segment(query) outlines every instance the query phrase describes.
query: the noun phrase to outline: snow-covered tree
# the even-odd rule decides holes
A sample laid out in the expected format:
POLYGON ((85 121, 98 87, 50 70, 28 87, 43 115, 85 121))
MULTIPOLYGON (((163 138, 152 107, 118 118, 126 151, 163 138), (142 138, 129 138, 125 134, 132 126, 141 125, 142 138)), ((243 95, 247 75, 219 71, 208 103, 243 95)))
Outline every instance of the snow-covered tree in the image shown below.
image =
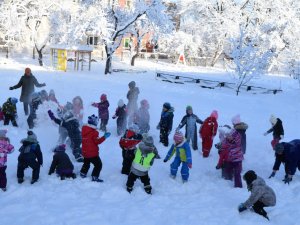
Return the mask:
POLYGON ((233 74, 236 81, 236 94, 238 95, 241 87, 249 82, 252 78, 257 77, 263 74, 266 70, 271 60, 275 53, 273 49, 265 51, 261 51, 261 50, 257 42, 259 42, 259 37, 255 36, 251 37, 250 38, 244 26, 240 26, 240 33, 239 37, 230 39, 231 45, 232 46, 231 51, 229 54, 232 59, 229 63, 229 68, 235 72, 233 74))

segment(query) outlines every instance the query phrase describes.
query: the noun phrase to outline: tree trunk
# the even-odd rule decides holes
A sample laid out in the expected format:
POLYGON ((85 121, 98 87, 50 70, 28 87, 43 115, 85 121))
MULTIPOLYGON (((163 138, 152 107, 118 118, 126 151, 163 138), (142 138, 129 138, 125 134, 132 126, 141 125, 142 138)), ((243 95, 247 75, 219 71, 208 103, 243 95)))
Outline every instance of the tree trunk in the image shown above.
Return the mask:
POLYGON ((131 59, 131 66, 134 66, 135 64, 135 59, 138 57, 139 53, 139 47, 137 47, 136 55, 135 53, 131 59))
POLYGON ((38 50, 37 48, 38 55, 38 59, 40 67, 41 66, 43 66, 43 57, 42 50, 38 50))
POLYGON ((106 64, 105 71, 105 75, 108 75, 106 74, 111 73, 111 69, 112 59, 110 54, 107 54, 106 64))
POLYGON ((35 47, 33 47, 32 56, 33 59, 35 59, 35 47))

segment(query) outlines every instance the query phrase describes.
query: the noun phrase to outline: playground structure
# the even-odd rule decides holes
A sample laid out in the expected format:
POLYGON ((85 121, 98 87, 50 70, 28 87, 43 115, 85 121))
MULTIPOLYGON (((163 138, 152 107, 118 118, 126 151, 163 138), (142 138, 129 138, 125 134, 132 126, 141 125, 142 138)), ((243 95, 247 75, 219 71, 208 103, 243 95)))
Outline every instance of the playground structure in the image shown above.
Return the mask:
POLYGON ((82 71, 86 69, 87 67, 90 72, 91 68, 92 56, 93 48, 89 46, 71 46, 58 45, 54 46, 51 46, 50 49, 51 59, 51 63, 52 67, 58 70, 65 71, 67 71, 68 67, 68 62, 74 63, 73 64, 73 68, 75 71, 79 71, 79 69, 82 71))

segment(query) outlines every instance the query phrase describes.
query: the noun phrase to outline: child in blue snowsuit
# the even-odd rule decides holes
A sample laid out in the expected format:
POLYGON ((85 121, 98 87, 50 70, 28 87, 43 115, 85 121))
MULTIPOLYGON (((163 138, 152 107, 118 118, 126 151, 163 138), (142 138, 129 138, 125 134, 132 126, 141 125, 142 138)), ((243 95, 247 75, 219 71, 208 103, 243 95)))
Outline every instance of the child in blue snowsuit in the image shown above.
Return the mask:
POLYGON ((171 147, 166 156, 163 162, 167 162, 175 153, 175 158, 173 162, 172 162, 170 166, 171 177, 175 179, 180 164, 182 164, 181 171, 182 180, 183 182, 187 182, 189 177, 189 171, 192 167, 192 157, 190 148, 189 143, 185 140, 183 135, 181 132, 177 131, 174 136, 174 142, 175 142, 171 147))

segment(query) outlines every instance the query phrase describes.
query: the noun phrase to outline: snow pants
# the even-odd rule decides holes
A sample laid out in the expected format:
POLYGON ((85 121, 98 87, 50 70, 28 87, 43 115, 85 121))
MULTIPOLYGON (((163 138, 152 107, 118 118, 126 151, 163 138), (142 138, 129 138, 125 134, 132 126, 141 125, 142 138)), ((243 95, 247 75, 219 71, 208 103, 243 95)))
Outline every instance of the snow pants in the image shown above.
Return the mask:
POLYGON ((232 180, 233 176, 234 178, 234 187, 237 187, 242 188, 241 172, 242 170, 242 161, 238 162, 226 162, 226 167, 224 169, 224 178, 227 180, 232 180))
POLYGON ((88 172, 91 162, 94 166, 94 168, 92 172, 92 177, 96 177, 98 178, 102 169, 102 162, 99 156, 91 158, 84 158, 83 166, 82 167, 80 172, 86 175, 88 172))
POLYGON ((130 173, 128 177, 127 183, 126 184, 127 188, 132 189, 136 180, 139 178, 144 185, 144 187, 145 191, 149 194, 151 194, 152 186, 151 188, 150 182, 150 178, 148 174, 148 172, 146 175, 142 176, 138 176, 131 172, 130 173))
POLYGON ((101 119, 100 128, 101 131, 106 132, 107 130, 106 125, 107 127, 108 121, 108 119, 101 119))
POLYGON ((187 162, 182 162, 180 158, 179 157, 175 157, 174 161, 171 163, 170 167, 170 171, 172 176, 176 176, 178 169, 180 165, 181 164, 182 164, 181 171, 182 180, 184 181, 188 181, 189 175, 189 170, 187 162))
POLYGON ((15 116, 6 114, 4 114, 4 125, 9 125, 9 122, 11 122, 14 127, 18 127, 15 116))
POLYGON ((6 171, 5 173, 7 166, 2 166, 4 167, 0 167, 0 188, 6 188, 7 182, 6 171))
POLYGON ((203 157, 208 157, 210 153, 212 147, 213 141, 213 137, 211 136, 205 136, 207 137, 202 137, 202 149, 203 157))
POLYGON ((24 161, 20 161, 18 162, 17 173, 17 178, 19 179, 23 179, 24 177, 24 173, 25 169, 29 167, 32 168, 32 180, 37 180, 39 179, 40 165, 35 159, 31 159, 24 161))
POLYGON ((169 137, 169 132, 166 128, 162 127, 160 129, 160 142, 164 144, 165 147, 166 145, 166 148, 169 144, 169 140, 168 135, 169 137))
POLYGON ((123 160, 121 173, 124 174, 125 174, 129 175, 132 163, 135 157, 135 155, 134 150, 126 150, 122 149, 122 154, 123 160))

